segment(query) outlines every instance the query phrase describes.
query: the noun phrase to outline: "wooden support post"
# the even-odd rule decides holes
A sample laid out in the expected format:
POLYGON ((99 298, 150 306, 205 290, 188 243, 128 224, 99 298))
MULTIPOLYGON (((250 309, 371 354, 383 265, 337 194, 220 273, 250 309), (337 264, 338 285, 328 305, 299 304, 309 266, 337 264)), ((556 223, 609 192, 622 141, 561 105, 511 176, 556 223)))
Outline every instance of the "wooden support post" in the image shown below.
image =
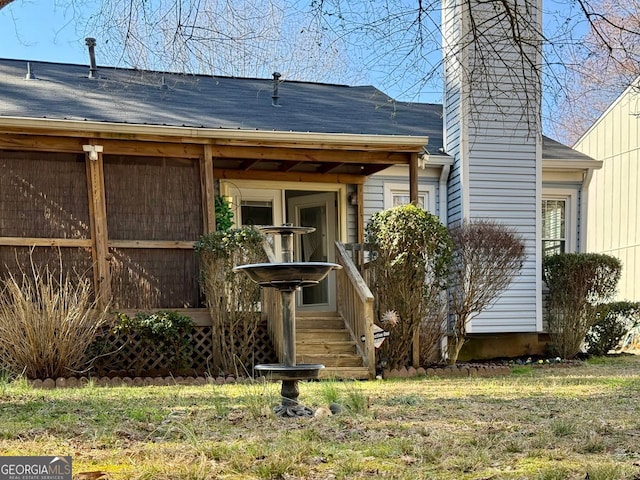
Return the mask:
POLYGON ((410 198, 410 202, 415 205, 418 205, 418 153, 412 153, 410 158, 409 169, 409 176, 410 198))
POLYGON ((111 301, 111 283, 109 263, 110 254, 108 248, 108 237, 103 158, 101 145, 82 145, 85 152, 91 229, 92 251, 94 274, 94 288, 99 307, 103 307, 111 301))
POLYGON ((200 158, 200 178, 202 205, 204 234, 208 233, 215 232, 216 228, 215 209, 215 188, 213 166, 212 149, 211 145, 207 144, 203 146, 203 154, 200 158))

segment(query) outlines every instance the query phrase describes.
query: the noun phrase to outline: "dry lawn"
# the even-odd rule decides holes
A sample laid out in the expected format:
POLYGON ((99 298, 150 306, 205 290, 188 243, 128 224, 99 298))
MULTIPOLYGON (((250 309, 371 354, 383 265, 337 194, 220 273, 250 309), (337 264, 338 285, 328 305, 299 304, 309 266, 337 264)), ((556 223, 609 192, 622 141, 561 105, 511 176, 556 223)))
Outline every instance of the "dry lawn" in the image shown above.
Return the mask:
POLYGON ((341 479, 364 478, 421 479, 524 479, 555 480, 570 479, 611 480, 640 479, 640 357, 625 356, 568 368, 535 369, 520 367, 507 377, 485 378, 422 379, 364 382, 322 382, 301 384, 301 401, 316 408, 337 401, 347 408, 339 415, 307 419, 284 420, 273 417, 269 407, 278 401, 279 384, 109 388, 89 387, 48 391, 31 389, 24 381, 0 381, 0 455, 72 455, 75 472, 105 472, 104 479, 341 479))

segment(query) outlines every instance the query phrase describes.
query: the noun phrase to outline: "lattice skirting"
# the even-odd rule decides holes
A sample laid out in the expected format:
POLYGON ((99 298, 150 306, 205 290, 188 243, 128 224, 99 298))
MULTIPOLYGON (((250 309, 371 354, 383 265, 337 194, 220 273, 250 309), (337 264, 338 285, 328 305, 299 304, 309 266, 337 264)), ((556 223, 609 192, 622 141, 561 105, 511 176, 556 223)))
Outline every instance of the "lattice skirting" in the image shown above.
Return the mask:
MULTIPOLYGON (((130 337, 123 335, 110 334, 100 339, 92 350, 91 355, 94 359, 91 374, 102 376, 106 375, 133 376, 150 376, 174 374, 189 375, 217 375, 213 361, 212 326, 194 327, 182 359, 178 359, 169 352, 163 352, 159 346, 146 344, 138 337, 130 337)), ((266 323, 261 323, 258 328, 252 349, 254 353, 252 365, 239 366, 250 375, 253 370, 253 366, 262 363, 273 363, 278 361, 271 341, 269 337, 266 323)))

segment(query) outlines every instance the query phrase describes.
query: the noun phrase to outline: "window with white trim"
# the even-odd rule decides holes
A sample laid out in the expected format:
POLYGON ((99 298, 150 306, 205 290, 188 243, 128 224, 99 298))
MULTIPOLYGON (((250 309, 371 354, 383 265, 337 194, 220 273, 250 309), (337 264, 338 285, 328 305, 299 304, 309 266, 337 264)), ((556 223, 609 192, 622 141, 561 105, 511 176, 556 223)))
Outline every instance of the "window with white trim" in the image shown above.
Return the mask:
POLYGON ((542 204, 542 251, 544 257, 556 254, 567 252, 566 211, 566 200, 556 199, 543 199, 542 204))
MULTIPOLYGON (((407 184, 384 183, 384 208, 390 208, 396 206, 410 204, 410 191, 407 184)), ((435 209, 435 187, 431 185, 420 185, 418 191, 418 206, 432 214, 436 214, 435 209)))
POLYGON ((542 253, 543 257, 561 253, 567 253, 574 252, 576 248, 577 231, 575 231, 577 224, 577 191, 568 189, 544 189, 541 208, 542 224, 542 253))

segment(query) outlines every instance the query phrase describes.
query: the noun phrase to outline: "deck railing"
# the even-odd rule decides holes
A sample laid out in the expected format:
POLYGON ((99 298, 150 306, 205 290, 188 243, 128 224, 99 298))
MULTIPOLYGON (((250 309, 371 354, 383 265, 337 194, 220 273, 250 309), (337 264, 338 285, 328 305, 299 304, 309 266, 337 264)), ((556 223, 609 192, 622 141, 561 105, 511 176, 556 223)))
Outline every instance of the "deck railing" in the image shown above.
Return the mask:
POLYGON ((337 297, 337 309, 343 318, 352 337, 356 342, 357 349, 363 359, 364 364, 369 370, 369 374, 372 379, 375 375, 375 349, 373 341, 373 333, 374 297, 347 251, 342 243, 336 241, 336 262, 344 268, 336 271, 337 297))

